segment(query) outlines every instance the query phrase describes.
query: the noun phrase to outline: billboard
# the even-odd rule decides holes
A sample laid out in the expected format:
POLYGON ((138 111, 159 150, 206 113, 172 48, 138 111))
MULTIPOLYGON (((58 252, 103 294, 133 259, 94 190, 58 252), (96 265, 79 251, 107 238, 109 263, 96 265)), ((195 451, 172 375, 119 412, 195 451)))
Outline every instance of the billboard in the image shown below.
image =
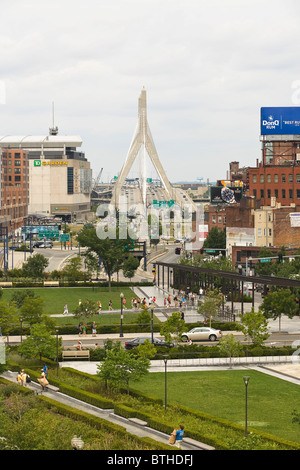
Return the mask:
POLYGON ((240 202, 242 195, 243 191, 241 187, 217 186, 210 188, 210 197, 211 203, 216 204, 231 204, 240 202))
POLYGON ((290 226, 293 227, 300 227, 300 213, 297 213, 293 212, 295 213, 290 213, 290 226))
POLYGON ((261 135, 300 135, 300 107, 261 107, 261 135))

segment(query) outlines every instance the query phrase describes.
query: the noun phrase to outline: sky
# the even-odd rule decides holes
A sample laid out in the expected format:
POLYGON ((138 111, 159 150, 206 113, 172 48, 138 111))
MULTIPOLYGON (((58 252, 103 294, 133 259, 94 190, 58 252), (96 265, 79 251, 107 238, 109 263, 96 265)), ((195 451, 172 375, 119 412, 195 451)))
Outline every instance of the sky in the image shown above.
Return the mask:
MULTIPOLYGON (((143 86, 147 92, 148 121, 157 152, 170 182, 225 179, 230 161, 239 161, 241 166, 255 166, 257 158, 261 159, 260 128, 260 106, 300 106, 300 35, 299 31, 300 3, 296 0, 206 0, 54 0, 50 2, 10 0, 1 3, 0 53, 0 135, 47 135, 52 124, 52 102, 55 109, 55 122, 61 135, 80 135, 83 141, 82 148, 91 164, 94 178, 103 167, 101 181, 107 182, 119 173, 127 155, 137 122, 138 99, 143 86)), ((148 177, 156 177, 150 164, 148 177)))

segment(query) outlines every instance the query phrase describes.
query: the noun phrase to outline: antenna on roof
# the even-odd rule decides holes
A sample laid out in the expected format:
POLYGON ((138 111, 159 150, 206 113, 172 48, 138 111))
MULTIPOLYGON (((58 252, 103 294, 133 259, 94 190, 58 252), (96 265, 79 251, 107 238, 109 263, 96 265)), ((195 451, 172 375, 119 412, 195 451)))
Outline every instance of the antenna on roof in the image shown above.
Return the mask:
POLYGON ((58 133, 58 129, 57 125, 55 128, 54 123, 54 101, 52 104, 52 128, 49 128, 49 135, 57 135, 58 133))

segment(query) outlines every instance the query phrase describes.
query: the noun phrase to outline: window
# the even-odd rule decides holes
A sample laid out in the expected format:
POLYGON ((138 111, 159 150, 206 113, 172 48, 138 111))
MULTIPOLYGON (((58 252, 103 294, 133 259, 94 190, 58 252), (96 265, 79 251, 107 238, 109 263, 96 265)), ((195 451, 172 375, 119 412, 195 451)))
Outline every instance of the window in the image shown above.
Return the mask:
POLYGON ((260 177, 260 183, 264 183, 264 174, 261 174, 260 177))
POLYGON ((257 195, 257 190, 255 189, 253 189, 253 195, 256 199, 257 195))
POLYGON ((262 235, 262 229, 260 228, 258 228, 258 237, 261 237, 262 235))
POLYGON ((212 215, 212 223, 216 223, 216 216, 214 215, 212 215))
POLYGON ((271 236, 272 236, 272 230, 270 227, 268 230, 268 235, 271 236))
POLYGON ((264 190, 262 190, 264 189, 260 190, 260 197, 263 198, 264 198, 264 190))
POLYGON ((285 199, 286 195, 286 193, 285 189, 282 189, 282 199, 285 199))
POLYGON ((297 199, 300 199, 300 189, 297 189, 296 192, 297 199))
POLYGON ((293 199, 293 191, 291 188, 289 191, 289 198, 292 199, 293 199))
POLYGON ((278 198, 278 189, 275 189, 274 192, 275 197, 278 198))
POLYGON ((222 222, 222 216, 218 216, 218 223, 221 224, 222 222))
POLYGON ((297 174, 296 177, 296 182, 299 183, 300 183, 300 174, 297 174))
POLYGON ((270 183, 271 183, 271 174, 268 174, 267 177, 267 182, 270 183))
POLYGON ((72 167, 68 167, 67 170, 67 193, 69 194, 73 194, 74 190, 74 168, 72 167))
POLYGON ((286 176, 287 175, 283 174, 281 176, 281 182, 284 183, 286 182, 286 176))
POLYGON ((271 191, 269 188, 267 191, 267 198, 271 198, 271 191))
POLYGON ((254 174, 253 177, 253 183, 257 183, 257 175, 254 174))
POLYGON ((274 174, 274 183, 278 183, 278 174, 274 174))
POLYGON ((289 183, 293 183, 293 174, 289 174, 289 183))

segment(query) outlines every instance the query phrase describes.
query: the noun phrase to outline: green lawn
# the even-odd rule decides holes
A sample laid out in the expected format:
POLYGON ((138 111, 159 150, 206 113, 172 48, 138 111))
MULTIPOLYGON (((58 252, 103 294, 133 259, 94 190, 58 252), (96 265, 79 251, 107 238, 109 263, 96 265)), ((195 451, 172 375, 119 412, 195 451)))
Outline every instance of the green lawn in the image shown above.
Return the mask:
MULTIPOLYGON (((300 425, 292 422, 292 412, 300 409, 300 387, 298 386, 253 370, 246 371, 236 370, 227 370, 223 371, 175 372, 167 372, 167 402, 175 402, 194 409, 204 411, 214 416, 226 419, 244 426, 245 420, 245 387, 243 379, 243 375, 249 375, 250 379, 248 387, 248 426, 263 432, 269 433, 296 442, 300 443, 300 425)), ((142 381, 132 384, 133 388, 159 397, 164 400, 165 386, 165 373, 149 373, 142 381)))
MULTIPOLYGON (((96 287, 66 287, 62 288, 30 288, 30 290, 34 291, 36 296, 44 298, 44 314, 62 314, 64 310, 64 306, 67 302, 70 314, 77 306, 80 298, 83 302, 88 299, 96 302, 101 301, 103 310, 108 310, 108 305, 110 298, 112 301, 112 305, 113 309, 120 309, 120 293, 123 292, 127 302, 126 306, 131 308, 131 299, 134 295, 133 291, 127 287, 112 287, 111 292, 108 292, 108 288, 96 287)), ((1 300, 9 301, 10 300, 15 289, 4 289, 2 298, 1 300)))

